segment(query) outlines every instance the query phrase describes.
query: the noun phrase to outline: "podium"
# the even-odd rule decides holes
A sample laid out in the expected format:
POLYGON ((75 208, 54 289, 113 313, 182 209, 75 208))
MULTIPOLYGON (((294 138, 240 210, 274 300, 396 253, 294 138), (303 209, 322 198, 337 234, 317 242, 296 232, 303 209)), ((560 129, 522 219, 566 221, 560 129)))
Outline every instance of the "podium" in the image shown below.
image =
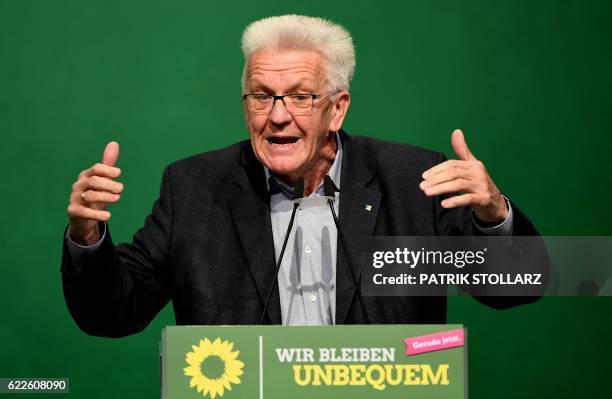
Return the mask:
POLYGON ((315 398, 341 398, 352 399, 369 398, 454 399, 467 397, 467 337, 463 325, 345 325, 306 327, 288 326, 170 326, 163 329, 161 344, 161 397, 165 399, 214 398, 230 399, 315 398))

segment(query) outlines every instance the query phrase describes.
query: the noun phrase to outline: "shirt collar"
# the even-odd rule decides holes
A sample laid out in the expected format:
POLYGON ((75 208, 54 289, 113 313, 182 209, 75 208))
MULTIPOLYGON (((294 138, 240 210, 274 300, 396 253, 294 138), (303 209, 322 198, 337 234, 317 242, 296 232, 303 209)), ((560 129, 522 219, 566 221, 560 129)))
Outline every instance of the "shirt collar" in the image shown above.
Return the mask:
MULTIPOLYGON (((286 197, 289 199, 293 199, 293 188, 281 180, 276 174, 272 172, 264 165, 264 170, 267 188, 271 195, 282 193, 286 197)), ((336 132, 334 136, 337 146, 336 156, 327 175, 332 179, 337 191, 340 191, 341 171, 343 153, 342 144, 338 133, 336 132)), ((315 191, 310 196, 319 196, 323 195, 323 183, 321 183, 315 191)))

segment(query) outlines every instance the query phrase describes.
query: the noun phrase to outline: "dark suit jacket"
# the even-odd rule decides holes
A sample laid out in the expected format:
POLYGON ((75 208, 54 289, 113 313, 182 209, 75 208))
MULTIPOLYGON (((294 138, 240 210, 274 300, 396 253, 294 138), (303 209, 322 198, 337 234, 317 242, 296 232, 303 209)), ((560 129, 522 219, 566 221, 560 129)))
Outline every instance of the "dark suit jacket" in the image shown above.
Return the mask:
MULTIPOLYGON (((114 246, 109 230, 99 250, 77 263, 64 246, 61 272, 66 301, 71 314, 80 327, 89 334, 105 336, 122 336, 142 331, 167 302, 172 299, 177 325, 215 324, 257 324, 267 290, 272 281, 275 262, 269 203, 263 168, 254 155, 248 140, 223 149, 201 154, 173 163, 165 169, 159 196, 143 226, 134 236, 132 243, 114 246)), ((427 198, 419 188, 422 172, 446 159, 444 155, 409 145, 390 143, 364 137, 349 136, 341 132, 344 155, 341 178, 340 222, 348 242, 360 236, 385 235, 475 235, 470 208, 446 210, 440 206, 440 198, 427 198), (366 203, 373 206, 370 212, 364 209, 366 203)), ((372 323, 446 323, 446 297, 364 297, 372 323)), ((336 320, 338 324, 363 324, 362 314, 342 250, 338 249, 337 265, 336 320)), ((513 203, 514 235, 537 235, 537 231, 513 203)), ((281 324, 279 296, 276 289, 267 317, 270 323, 281 324)), ((493 307, 506 307, 533 300, 529 298, 515 298, 510 301, 497 298, 480 299, 493 307)))

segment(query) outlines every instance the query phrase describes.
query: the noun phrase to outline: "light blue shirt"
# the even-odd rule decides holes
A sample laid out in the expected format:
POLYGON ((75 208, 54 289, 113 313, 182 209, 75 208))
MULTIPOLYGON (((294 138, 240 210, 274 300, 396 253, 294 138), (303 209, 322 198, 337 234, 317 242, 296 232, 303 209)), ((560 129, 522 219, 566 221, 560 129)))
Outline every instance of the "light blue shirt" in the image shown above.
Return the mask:
MULTIPOLYGON (((289 237, 278 275, 278 284, 283 325, 322 325, 335 324, 336 294, 336 272, 337 230, 321 183, 313 193, 302 201, 295 217, 294 225, 289 237)), ((281 187, 281 192, 272 194, 270 200, 271 220, 276 258, 278 260, 293 208, 292 194, 293 189, 272 174, 272 176, 281 187)), ((328 173, 337 189, 340 190, 341 168, 343 154, 341 142, 336 134, 337 149, 336 156, 328 173)), ((340 193, 336 192, 335 210, 338 215, 340 193)), ((269 170, 265 167, 266 183, 271 175, 269 170)))

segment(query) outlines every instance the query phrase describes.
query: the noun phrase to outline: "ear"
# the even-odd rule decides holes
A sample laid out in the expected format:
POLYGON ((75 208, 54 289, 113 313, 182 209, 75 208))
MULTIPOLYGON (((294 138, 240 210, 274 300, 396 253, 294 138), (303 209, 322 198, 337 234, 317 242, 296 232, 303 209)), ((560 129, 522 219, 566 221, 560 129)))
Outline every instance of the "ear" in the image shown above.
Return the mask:
POLYGON ((330 123, 329 130, 335 132, 341 129, 343 122, 347 112, 350 105, 350 93, 345 90, 338 92, 335 96, 335 102, 332 103, 332 107, 330 119, 330 123))
POLYGON ((249 117, 247 105, 245 100, 242 100, 243 110, 244 115, 244 119, 247 129, 249 128, 249 117))

